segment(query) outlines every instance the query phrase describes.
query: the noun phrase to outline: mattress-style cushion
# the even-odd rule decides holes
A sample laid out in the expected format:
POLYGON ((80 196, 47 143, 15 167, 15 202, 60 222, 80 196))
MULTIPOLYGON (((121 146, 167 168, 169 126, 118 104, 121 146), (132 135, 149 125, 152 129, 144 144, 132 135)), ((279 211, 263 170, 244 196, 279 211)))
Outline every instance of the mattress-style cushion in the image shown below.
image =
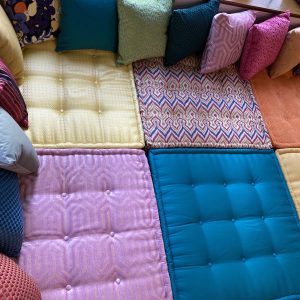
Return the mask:
POLYGON ((274 152, 269 150, 171 149, 156 149, 150 151, 149 158, 158 204, 162 229, 174 299, 180 300, 193 299, 228 300, 237 299, 250 300, 273 299, 300 299, 299 277, 300 273, 300 229, 297 214, 274 152))
POLYGON ((6 111, 0 108, 0 168, 8 170, 16 173, 23 174, 27 174, 36 173, 39 167, 39 163, 37 155, 31 143, 28 138, 22 130, 6 111))
POLYGON ((219 0, 208 0, 208 2, 198 4, 188 8, 174 9, 171 16, 168 28, 168 34, 166 51, 165 56, 165 63, 167 66, 172 65, 184 58, 195 53, 203 53, 214 15, 218 14, 219 4, 219 0))
POLYGON ((292 30, 288 32, 287 36, 279 54, 276 60, 272 66, 270 70, 270 77, 273 78, 279 77, 281 75, 291 70, 295 67, 300 63, 300 27, 292 30))
POLYGON ((256 24, 251 27, 248 33, 243 50, 240 63, 240 68, 239 72, 241 77, 246 80, 251 79, 253 76, 272 64, 273 64, 277 57, 285 40, 290 24, 290 12, 286 12, 271 18, 259 24, 256 24))
POLYGON ((134 64, 134 73, 145 136, 147 146, 156 148, 167 147, 224 147, 271 148, 269 137, 254 97, 249 83, 240 79, 234 66, 230 66, 217 73, 201 74, 199 58, 190 57, 169 68, 164 67, 162 59, 156 59, 140 61, 134 64))
POLYGON ((23 64, 23 56, 21 48, 17 37, 13 27, 11 23, 1 5, 0 6, 0 56, 1 58, 9 68, 18 84, 22 83, 24 67, 23 64))
POLYGON ((221 13, 214 16, 208 39, 206 44, 201 63, 201 73, 208 73, 216 71, 237 62, 241 56, 243 48, 249 29, 253 24, 255 22, 256 16, 254 11, 249 10, 244 12, 229 14, 225 13, 221 13))
POLYGON ((60 33, 58 39, 56 51, 59 51, 83 49, 95 49, 112 51, 116 52, 117 48, 118 32, 117 33, 118 24, 116 0, 60 0, 62 13, 60 23, 60 33))
POLYGON ((28 128, 28 114, 25 102, 17 84, 13 76, 8 68, 2 59, 0 57, 0 107, 4 108, 14 119, 20 126, 24 128, 28 128))
POLYGON ((7 257, 0 253, 0 291, 1 299, 22 300, 40 300, 41 296, 40 292, 35 282, 11 259, 7 257))
POLYGON ((292 77, 292 75, 288 73, 281 76, 275 79, 270 79, 265 69, 251 79, 252 88, 258 104, 260 108, 268 130, 270 134, 271 140, 274 148, 300 148, 300 114, 299 116, 300 108, 300 103, 299 99, 300 95, 299 91, 300 81, 300 77, 292 77))
POLYGON ((3 0, 4 8, 12 24, 19 39, 21 46, 24 46, 28 44, 42 42, 56 37, 58 33, 59 21, 59 11, 60 5, 59 0, 38 0, 34 1, 22 0, 3 0))
POLYGON ((10 257, 16 258, 19 256, 22 244, 23 238, 23 216, 20 197, 19 188, 19 183, 18 179, 17 174, 0 168, 0 236, 0 252, 10 257))
POLYGON ((137 0, 118 0, 119 32, 119 55, 118 62, 124 64, 128 64, 141 59, 164 56, 167 40, 167 29, 170 15, 171 15, 172 0, 162 0, 164 1, 150 0, 145 1, 137 0))
POLYGON ((144 142, 133 75, 132 66, 116 66, 114 54, 110 52, 80 51, 72 51, 60 54, 54 51, 55 44, 52 40, 38 45, 32 45, 24 48, 25 72, 24 84, 20 87, 29 111, 30 128, 27 133, 35 147, 56 148, 72 148, 76 147, 93 148, 140 148, 144 147, 144 142))
POLYGON ((38 150, 41 166, 38 178, 28 176, 21 178, 21 186, 25 215, 25 237, 19 261, 20 266, 35 279, 42 293, 42 300, 52 299, 67 300, 90 299, 171 300, 172 296, 157 208, 148 164, 144 152, 140 150, 68 150, 38 150))
POLYGON ((280 149, 276 151, 277 156, 278 158, 290 191, 296 207, 299 218, 300 216, 300 148, 291 148, 289 149, 280 149))

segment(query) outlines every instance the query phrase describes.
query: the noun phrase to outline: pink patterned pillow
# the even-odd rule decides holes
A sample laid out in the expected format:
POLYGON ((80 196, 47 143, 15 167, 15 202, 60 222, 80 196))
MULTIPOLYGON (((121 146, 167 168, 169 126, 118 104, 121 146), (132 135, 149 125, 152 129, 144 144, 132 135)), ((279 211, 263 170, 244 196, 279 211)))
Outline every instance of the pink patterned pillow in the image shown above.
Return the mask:
POLYGON ((276 59, 280 51, 287 34, 290 22, 290 12, 286 12, 254 26, 250 29, 247 37, 242 55, 239 72, 242 79, 248 80, 256 74, 273 63, 276 59))
POLYGON ((256 17, 255 13, 252 11, 245 11, 245 12, 229 14, 223 13, 218 14, 214 17, 205 50, 202 58, 201 69, 201 73, 210 73, 221 69, 238 61, 242 53, 243 48, 249 28, 254 24, 256 17))

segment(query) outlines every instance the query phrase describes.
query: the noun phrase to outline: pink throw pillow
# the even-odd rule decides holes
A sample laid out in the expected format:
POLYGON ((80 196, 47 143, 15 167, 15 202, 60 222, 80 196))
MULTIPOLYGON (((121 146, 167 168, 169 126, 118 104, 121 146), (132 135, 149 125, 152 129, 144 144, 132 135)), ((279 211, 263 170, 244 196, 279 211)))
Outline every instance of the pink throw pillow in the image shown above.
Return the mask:
POLYGON ((290 21, 290 12, 285 12, 259 24, 252 26, 249 31, 242 54, 239 71, 241 78, 247 80, 252 78, 256 74, 272 64, 276 59, 280 51, 289 29, 290 21))
POLYGON ((221 13, 216 15, 213 20, 205 50, 202 58, 201 67, 201 73, 208 73, 217 71, 238 61, 242 53, 243 48, 249 28, 254 24, 257 15, 252 11, 245 11, 245 12, 229 14, 225 13, 221 13))

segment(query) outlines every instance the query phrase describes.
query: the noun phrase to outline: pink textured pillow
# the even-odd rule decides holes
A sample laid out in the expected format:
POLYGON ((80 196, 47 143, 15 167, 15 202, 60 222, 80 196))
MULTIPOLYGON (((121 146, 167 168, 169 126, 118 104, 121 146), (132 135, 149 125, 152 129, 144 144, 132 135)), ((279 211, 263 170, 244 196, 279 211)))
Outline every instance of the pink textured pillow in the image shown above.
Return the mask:
POLYGON ((201 67, 201 73, 210 73, 221 69, 238 61, 242 53, 243 48, 249 28, 254 24, 256 17, 255 13, 252 11, 245 11, 245 12, 229 14, 225 13, 221 13, 216 15, 213 20, 205 50, 202 58, 201 67))
POLYGON ((250 29, 247 37, 242 55, 239 72, 242 79, 248 80, 256 74, 273 63, 277 57, 287 34, 290 22, 290 12, 286 12, 281 14, 259 24, 252 26, 250 29))

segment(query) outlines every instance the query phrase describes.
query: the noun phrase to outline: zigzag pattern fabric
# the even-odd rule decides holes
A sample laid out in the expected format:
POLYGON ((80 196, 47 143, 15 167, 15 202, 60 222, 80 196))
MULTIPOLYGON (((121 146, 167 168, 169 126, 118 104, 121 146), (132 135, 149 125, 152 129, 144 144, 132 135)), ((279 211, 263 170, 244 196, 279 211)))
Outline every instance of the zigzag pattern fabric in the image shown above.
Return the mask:
POLYGON ((256 102, 249 82, 241 80, 237 73, 236 67, 232 65, 219 72, 206 75, 200 73, 199 58, 195 57, 189 57, 179 63, 169 68, 164 66, 161 58, 139 61, 133 64, 135 80, 146 141, 148 148, 173 147, 213 147, 236 148, 271 148, 271 142, 259 108, 256 102))

